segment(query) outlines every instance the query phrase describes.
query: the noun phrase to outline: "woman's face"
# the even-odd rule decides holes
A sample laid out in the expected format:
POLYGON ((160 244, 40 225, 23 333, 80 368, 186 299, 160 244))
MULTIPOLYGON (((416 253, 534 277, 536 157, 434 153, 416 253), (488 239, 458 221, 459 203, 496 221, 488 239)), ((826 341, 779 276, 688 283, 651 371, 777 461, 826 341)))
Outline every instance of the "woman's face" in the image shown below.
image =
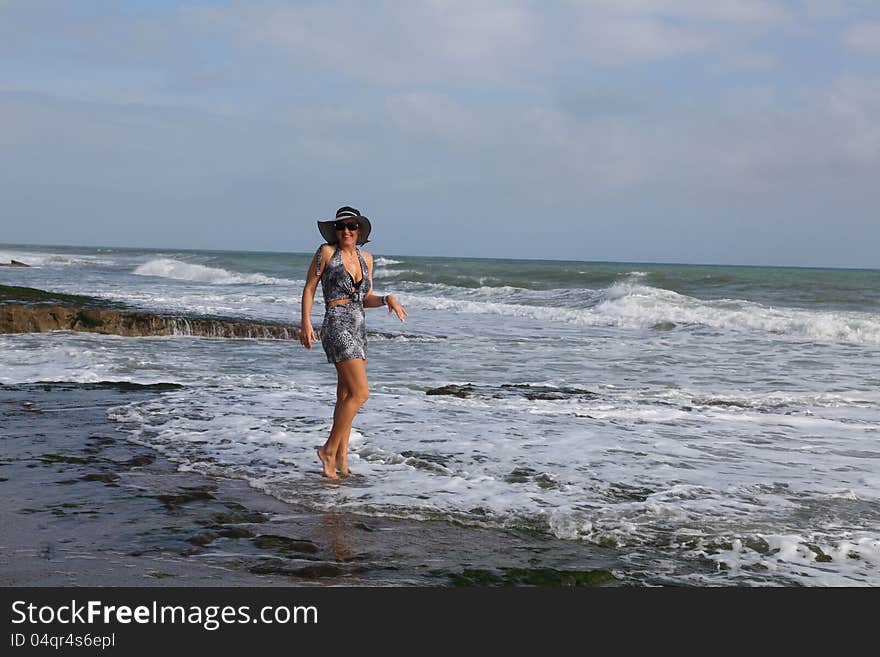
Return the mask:
POLYGON ((347 246, 356 244, 359 234, 359 225, 353 221, 344 221, 342 222, 337 222, 335 229, 341 246, 347 246), (355 225, 354 229, 351 228, 355 225))

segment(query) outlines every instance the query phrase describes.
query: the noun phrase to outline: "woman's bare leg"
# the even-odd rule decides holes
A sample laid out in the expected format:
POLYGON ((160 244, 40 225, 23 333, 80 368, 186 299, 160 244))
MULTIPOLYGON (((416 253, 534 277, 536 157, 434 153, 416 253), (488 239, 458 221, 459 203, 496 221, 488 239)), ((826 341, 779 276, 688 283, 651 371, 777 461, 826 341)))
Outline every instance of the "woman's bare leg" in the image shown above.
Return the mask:
MULTIPOLYGON (((348 444, 350 436, 350 431, 345 437, 337 450, 335 462, 335 466, 342 476, 347 476, 351 473, 348 467, 347 458, 348 448, 348 444)), ((337 401, 346 399, 350 393, 348 389, 343 383, 342 378, 338 376, 337 389, 337 401)))
POLYGON ((348 474, 347 455, 348 441, 353 420, 357 412, 369 397, 368 382, 366 372, 366 361, 362 359, 351 359, 336 364, 338 380, 337 395, 333 425, 330 435, 325 443, 317 452, 322 463, 323 475, 329 478, 338 478, 335 472, 338 461, 342 474, 348 474), (343 391, 348 393, 344 398, 338 395, 343 391))

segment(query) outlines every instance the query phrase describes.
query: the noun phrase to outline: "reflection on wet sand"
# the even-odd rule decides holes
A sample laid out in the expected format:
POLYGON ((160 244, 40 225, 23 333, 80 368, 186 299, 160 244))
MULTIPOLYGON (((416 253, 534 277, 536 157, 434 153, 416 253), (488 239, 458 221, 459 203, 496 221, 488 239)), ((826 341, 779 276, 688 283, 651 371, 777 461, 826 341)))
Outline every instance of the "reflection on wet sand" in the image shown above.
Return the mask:
POLYGON ((324 513, 322 517, 322 525, 327 541, 327 545, 337 560, 342 561, 348 561, 354 559, 357 555, 352 546, 354 539, 353 528, 351 524, 351 515, 347 517, 343 514, 335 513, 324 513))

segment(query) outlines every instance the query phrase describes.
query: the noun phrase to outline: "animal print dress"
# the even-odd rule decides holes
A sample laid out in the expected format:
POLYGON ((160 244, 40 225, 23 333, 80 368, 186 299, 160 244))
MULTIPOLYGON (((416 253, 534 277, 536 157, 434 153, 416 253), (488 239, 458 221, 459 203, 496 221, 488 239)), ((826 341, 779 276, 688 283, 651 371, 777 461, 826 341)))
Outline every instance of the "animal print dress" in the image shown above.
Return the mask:
POLYGON ((343 264, 341 250, 337 246, 322 274, 321 269, 321 247, 318 248, 315 274, 321 277, 322 289, 325 302, 325 313, 321 330, 321 342, 329 363, 334 363, 356 358, 367 359, 367 343, 363 300, 369 294, 371 287, 367 265, 360 251, 356 249, 362 272, 362 279, 356 283, 350 273, 343 264), (348 303, 329 305, 332 300, 351 299, 348 303))

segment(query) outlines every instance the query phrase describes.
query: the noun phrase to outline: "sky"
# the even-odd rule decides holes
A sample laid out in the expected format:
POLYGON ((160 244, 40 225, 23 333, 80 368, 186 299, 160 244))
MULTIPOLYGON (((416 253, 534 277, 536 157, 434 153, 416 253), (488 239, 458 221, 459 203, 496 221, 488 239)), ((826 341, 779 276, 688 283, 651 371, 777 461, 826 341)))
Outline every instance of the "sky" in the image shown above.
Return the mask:
POLYGON ((333 218, 337 206, 354 205, 373 221, 371 252, 404 255, 879 268, 880 249, 880 1, 876 0, 380 0, 342 1, 0 0, 0 243, 312 252, 320 241, 315 221, 333 218))

